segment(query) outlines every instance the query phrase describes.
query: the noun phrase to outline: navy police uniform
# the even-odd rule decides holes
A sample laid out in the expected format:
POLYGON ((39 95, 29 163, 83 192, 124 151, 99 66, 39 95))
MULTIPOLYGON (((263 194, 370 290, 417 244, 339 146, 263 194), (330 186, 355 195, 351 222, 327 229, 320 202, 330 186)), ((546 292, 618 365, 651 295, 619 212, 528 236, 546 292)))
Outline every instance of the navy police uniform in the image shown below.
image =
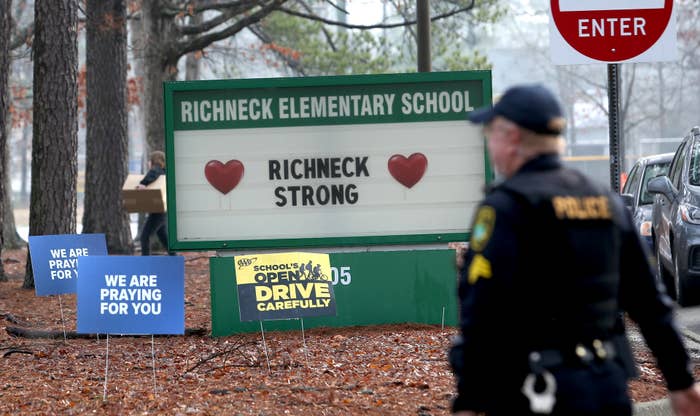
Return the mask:
POLYGON ((646 247, 641 244, 628 213, 618 197, 575 170, 563 166, 558 154, 544 154, 528 161, 514 174, 490 190, 475 214, 470 242, 460 274, 459 289, 461 342, 456 342, 449 354, 457 380, 458 394, 453 403, 453 411, 470 410, 495 415, 531 415, 531 403, 523 392, 524 381, 529 374, 535 375, 534 391, 546 390, 554 384, 555 406, 545 414, 567 415, 631 415, 631 406, 627 391, 627 381, 635 372, 632 354, 625 336, 621 311, 626 311, 639 326, 671 390, 685 389, 693 384, 688 356, 672 320, 672 303, 657 282, 647 261, 646 247), (554 383, 547 383, 546 374, 553 376, 554 383))

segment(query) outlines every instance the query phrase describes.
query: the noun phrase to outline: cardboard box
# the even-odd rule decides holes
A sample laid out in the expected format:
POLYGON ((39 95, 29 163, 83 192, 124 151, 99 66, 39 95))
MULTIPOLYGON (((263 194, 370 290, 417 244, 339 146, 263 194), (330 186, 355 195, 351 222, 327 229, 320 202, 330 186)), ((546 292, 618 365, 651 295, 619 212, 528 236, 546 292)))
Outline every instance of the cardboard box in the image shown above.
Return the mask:
POLYGON ((122 188, 122 198, 125 210, 128 212, 147 212, 158 213, 167 211, 167 199, 165 175, 161 175, 152 183, 145 188, 139 189, 135 188, 143 178, 144 174, 129 174, 122 188))

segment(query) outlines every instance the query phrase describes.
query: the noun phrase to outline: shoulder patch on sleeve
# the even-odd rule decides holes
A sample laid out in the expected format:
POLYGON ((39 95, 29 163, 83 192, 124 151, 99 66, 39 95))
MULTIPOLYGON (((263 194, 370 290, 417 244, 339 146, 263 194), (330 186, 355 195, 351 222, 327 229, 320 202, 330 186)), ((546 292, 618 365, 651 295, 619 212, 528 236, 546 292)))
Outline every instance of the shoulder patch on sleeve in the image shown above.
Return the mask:
POLYGON ((476 215, 472 231, 470 242, 470 247, 473 251, 478 252, 482 251, 487 244, 492 234, 494 226, 496 214, 494 208, 490 206, 481 206, 476 215))
POLYGON ((480 254, 476 254, 472 260, 468 270, 468 283, 472 285, 476 283, 479 278, 486 279, 490 279, 492 276, 492 270, 490 261, 480 254))

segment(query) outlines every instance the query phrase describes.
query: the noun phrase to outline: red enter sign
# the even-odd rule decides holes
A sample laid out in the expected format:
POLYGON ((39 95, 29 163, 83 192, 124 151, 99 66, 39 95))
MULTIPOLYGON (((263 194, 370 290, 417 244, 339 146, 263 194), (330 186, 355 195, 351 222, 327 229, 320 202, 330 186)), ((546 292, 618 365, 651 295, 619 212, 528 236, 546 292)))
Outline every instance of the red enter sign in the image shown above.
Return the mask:
MULTIPOLYGON (((557 29, 569 45, 580 53, 590 58, 601 61, 616 62, 633 58, 641 54, 653 46, 659 39, 666 29, 671 17, 673 8, 673 0, 665 0, 662 8, 641 8, 637 9, 625 8, 615 8, 615 1, 607 2, 612 9, 576 10, 560 7, 560 0, 550 0, 552 16, 557 29)), ((577 4, 587 4, 582 1, 577 4)))

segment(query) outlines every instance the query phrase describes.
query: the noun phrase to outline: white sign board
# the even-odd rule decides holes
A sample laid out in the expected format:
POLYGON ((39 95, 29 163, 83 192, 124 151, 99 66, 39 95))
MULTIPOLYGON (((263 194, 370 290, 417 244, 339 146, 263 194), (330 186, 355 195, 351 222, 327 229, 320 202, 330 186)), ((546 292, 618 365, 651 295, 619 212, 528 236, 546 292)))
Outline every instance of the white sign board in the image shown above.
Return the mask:
POLYGON ((482 189, 486 179, 485 150, 481 132, 465 120, 469 112, 490 102, 490 72, 235 81, 166 84, 166 109, 170 114, 168 133, 168 201, 173 249, 216 249, 305 245, 394 244, 409 242, 437 242, 464 239, 474 207, 483 196, 482 189))

